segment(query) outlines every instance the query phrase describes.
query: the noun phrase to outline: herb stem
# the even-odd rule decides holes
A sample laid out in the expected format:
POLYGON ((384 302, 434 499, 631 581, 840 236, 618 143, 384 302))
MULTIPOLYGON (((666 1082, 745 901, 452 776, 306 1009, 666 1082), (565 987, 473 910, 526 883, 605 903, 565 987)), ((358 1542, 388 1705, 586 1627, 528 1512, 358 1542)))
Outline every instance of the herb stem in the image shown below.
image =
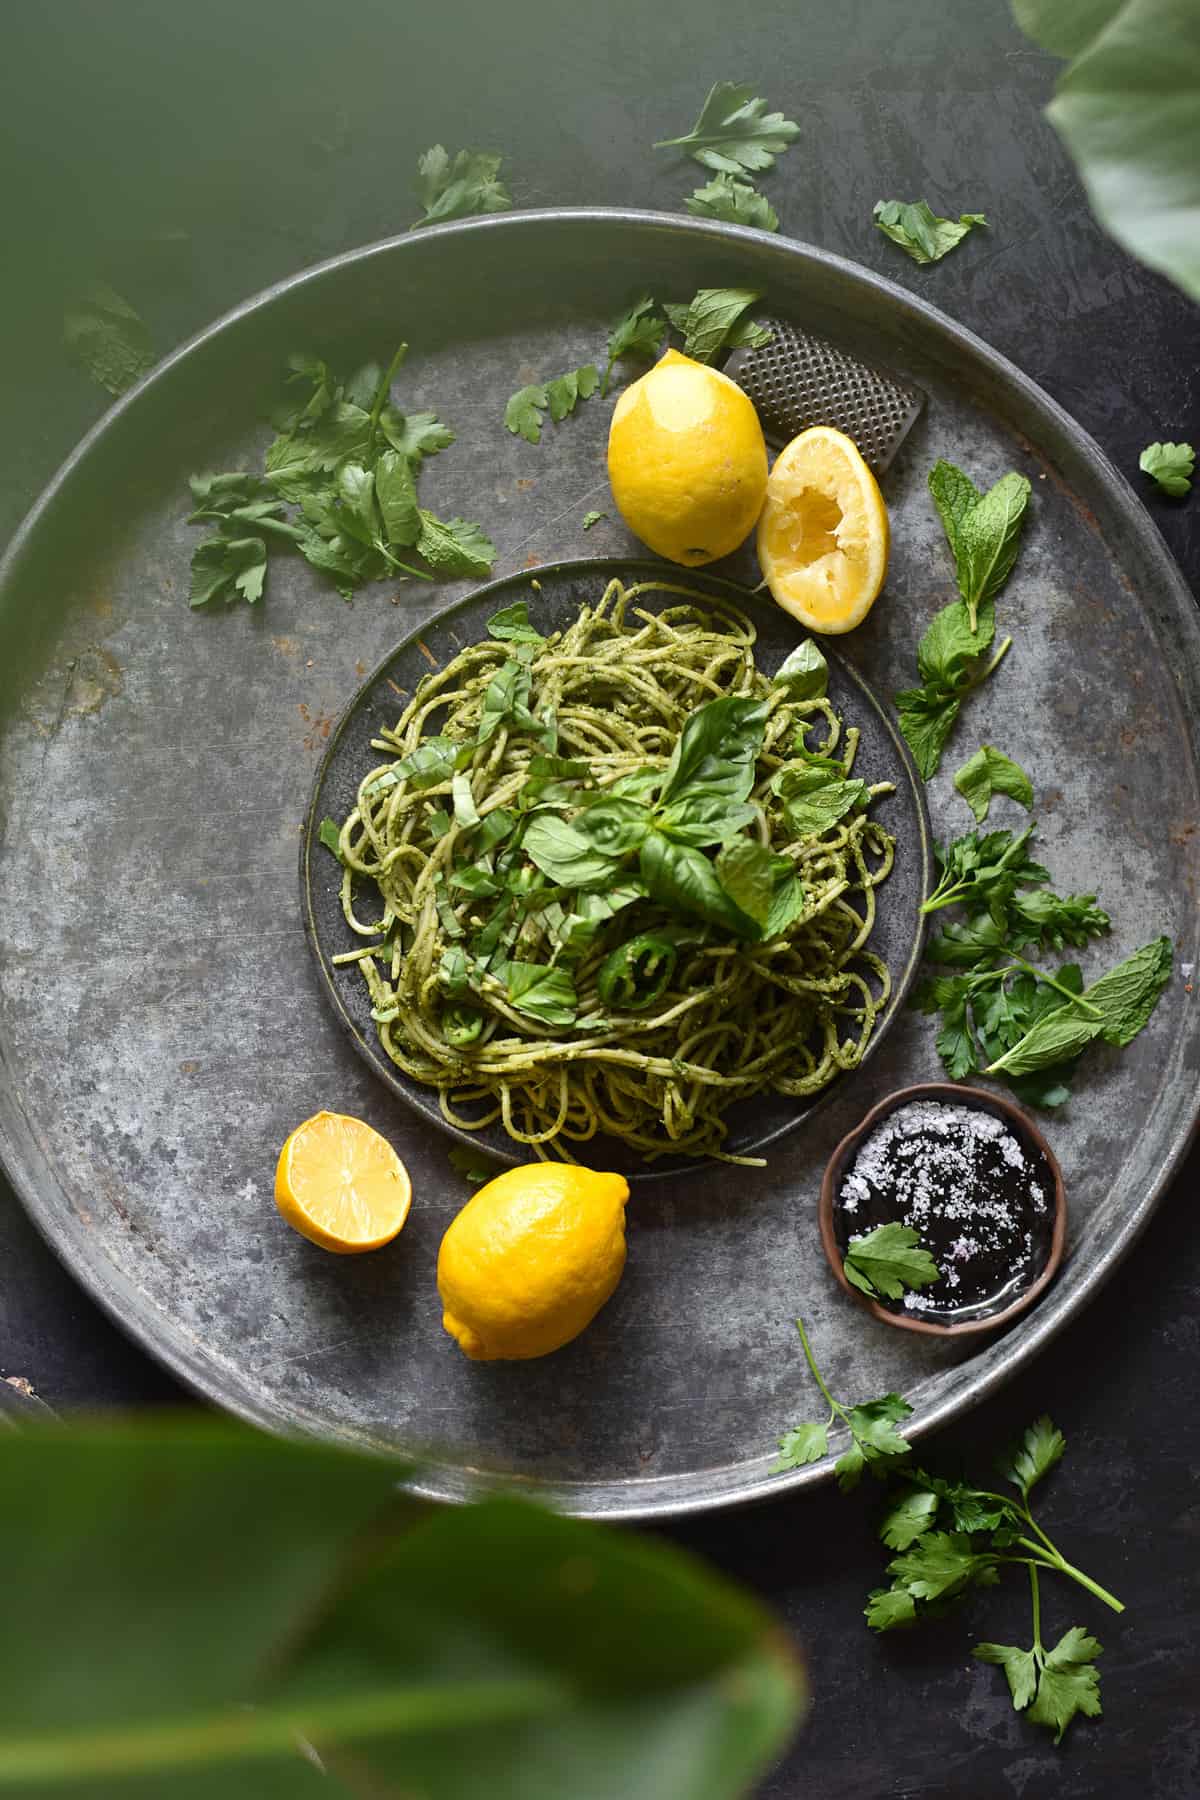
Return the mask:
POLYGON ((844 1410, 832 1396, 823 1378, 810 1347, 802 1320, 798 1317, 796 1322, 806 1360, 817 1386, 831 1409, 831 1417, 836 1414, 845 1419, 846 1415, 844 1410))
POLYGON ((1055 979, 1013 952, 1013 963, 1063 996, 1066 1000, 1091 1016, 1097 1018, 1104 1018, 1102 1011, 1055 979))
POLYGON ((1034 1564, 1030 1562, 1029 1569, 1031 1592, 1033 1635, 1034 1650, 1040 1654, 1043 1649, 1041 1634, 1040 1591, 1038 1572, 1034 1564))
POLYGON ((408 347, 407 343, 402 342, 393 355, 386 372, 380 380, 374 398, 370 415, 365 460, 369 462, 374 450, 379 421, 384 405, 389 397, 392 382, 398 369, 407 353, 408 347))
POLYGON ((972 685, 977 686, 982 684, 997 668, 1011 647, 1013 640, 1011 636, 1007 636, 996 652, 984 673, 972 685))
MULTIPOLYGON (((1036 1553, 1036 1566, 1050 1569, 1072 1578, 1117 1613, 1122 1613, 1126 1608, 1113 1594, 1066 1560, 1051 1546, 1052 1555, 1048 1555, 1043 1547, 1026 1538, 1017 1538, 1017 1544, 1036 1553)), ((1030 1558, 1019 1557, 1008 1560, 1030 1564, 1030 1558)))

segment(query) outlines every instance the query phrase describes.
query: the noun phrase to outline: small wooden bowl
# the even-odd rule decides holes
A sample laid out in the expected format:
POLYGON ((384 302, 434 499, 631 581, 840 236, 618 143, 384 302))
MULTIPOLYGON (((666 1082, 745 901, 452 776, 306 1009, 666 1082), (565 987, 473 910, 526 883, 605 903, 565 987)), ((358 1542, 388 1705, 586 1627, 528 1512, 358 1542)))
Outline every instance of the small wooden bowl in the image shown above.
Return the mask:
POLYGON ((986 1090, 953 1083, 933 1082, 911 1085, 886 1097, 837 1145, 824 1173, 818 1207, 818 1221, 823 1247, 832 1272, 843 1290, 881 1322, 902 1330, 940 1336, 980 1334, 997 1330, 1028 1309, 1052 1280, 1062 1261, 1066 1241, 1067 1213, 1065 1189, 1060 1166, 1040 1128, 1012 1101, 986 1090), (924 1100, 976 1105, 1007 1121, 1019 1137, 1039 1151, 1051 1172, 1054 1191, 1054 1216, 1050 1249, 1044 1268, 1018 1297, 999 1312, 986 1318, 942 1323, 905 1313, 893 1312, 846 1280, 834 1227, 835 1200, 844 1171, 867 1135, 888 1115, 910 1102, 924 1100))

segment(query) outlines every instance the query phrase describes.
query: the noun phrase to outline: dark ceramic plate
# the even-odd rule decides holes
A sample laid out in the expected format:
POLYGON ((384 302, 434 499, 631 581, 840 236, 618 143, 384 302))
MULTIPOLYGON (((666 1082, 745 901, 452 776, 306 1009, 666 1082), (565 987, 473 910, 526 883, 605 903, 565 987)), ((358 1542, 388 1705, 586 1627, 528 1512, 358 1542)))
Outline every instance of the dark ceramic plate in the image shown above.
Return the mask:
MULTIPOLYGON (((595 602, 611 578, 679 580, 679 572, 659 563, 597 558, 558 563, 494 581, 434 617, 392 651, 363 682, 333 731, 314 782, 300 854, 301 901, 308 940, 319 964, 321 987, 358 1052, 392 1091, 441 1130, 510 1164, 529 1161, 529 1150, 513 1142, 498 1125, 472 1134, 446 1124, 435 1090, 408 1077, 393 1064, 379 1043, 364 982, 354 965, 333 966, 332 957, 362 944, 345 923, 340 901, 340 870, 317 836, 322 817, 345 818, 365 773, 381 761, 369 742, 382 728, 393 724, 422 675, 486 635, 486 621, 496 610, 518 598, 527 599, 531 621, 546 633, 567 626, 585 602, 595 602)), ((875 1053, 903 1005, 919 964, 925 924, 917 909, 929 888, 932 859, 929 820, 921 783, 903 739, 863 678, 823 640, 830 671, 829 696, 844 720, 861 732, 854 773, 872 782, 891 781, 897 791, 876 803, 874 813, 897 840, 895 865, 878 892, 878 914, 869 945, 889 966, 894 988, 865 1052, 864 1063, 875 1053)), ((844 1076, 807 1101, 766 1091, 731 1108, 729 1150, 755 1155, 796 1127, 850 1077, 844 1076)), ((687 570, 686 585, 728 599, 752 617, 757 630, 756 661, 771 674, 805 634, 776 606, 721 578, 687 570)), ((650 1164, 614 1139, 598 1137, 587 1145, 588 1163, 640 1176, 680 1172, 697 1164, 677 1157, 650 1164)), ((653 609, 678 602, 677 595, 647 596, 639 603, 653 609)))

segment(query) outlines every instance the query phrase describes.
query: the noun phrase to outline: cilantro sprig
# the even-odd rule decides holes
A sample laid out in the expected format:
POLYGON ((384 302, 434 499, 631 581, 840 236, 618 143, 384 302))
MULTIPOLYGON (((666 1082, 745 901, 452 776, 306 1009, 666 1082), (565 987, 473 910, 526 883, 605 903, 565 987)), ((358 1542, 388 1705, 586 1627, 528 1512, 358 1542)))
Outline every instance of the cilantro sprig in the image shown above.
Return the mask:
POLYGON ((1008 1568, 1027 1568, 1032 1604, 1032 1644, 1028 1647, 982 1641, 971 1654, 1004 1669, 1014 1708, 1053 1732, 1056 1745, 1076 1715, 1095 1717, 1101 1713, 1097 1660, 1102 1645, 1080 1626, 1072 1626, 1051 1646, 1043 1641, 1041 1579, 1047 1573, 1072 1581, 1119 1615, 1124 1604, 1106 1588, 1067 1559, 1033 1514, 1031 1492, 1063 1458, 1066 1440, 1046 1415, 1036 1419, 998 1465, 1000 1476, 1017 1491, 1013 1494, 944 1477, 909 1462, 912 1447, 896 1428, 913 1410, 898 1393, 850 1406, 833 1396, 814 1357, 802 1320, 796 1320, 806 1363, 828 1409, 827 1419, 803 1423, 784 1434, 772 1472, 782 1472, 819 1461, 829 1452, 829 1430, 840 1425, 849 1433, 850 1443, 833 1467, 843 1493, 856 1487, 864 1470, 890 1485, 878 1535, 893 1555, 887 1564, 888 1584, 870 1591, 864 1613, 869 1627, 878 1633, 916 1625, 974 1590, 994 1586, 1008 1568))
POLYGON ((686 210, 694 215, 774 232, 779 228, 778 216, 767 197, 758 192, 751 183, 727 173, 719 173, 703 186, 696 188, 685 201, 686 210))
POLYGON ((512 204, 511 194, 499 177, 502 156, 468 149, 460 150, 452 159, 442 145, 436 144, 419 156, 417 190, 424 214, 410 229, 484 213, 488 214, 509 209, 512 204))
POLYGON ((965 213, 956 220, 935 215, 924 199, 912 203, 882 200, 876 203, 873 215, 878 228, 893 242, 903 249, 921 266, 941 259, 975 228, 988 226, 984 214, 965 213))
POLYGON ((1190 443, 1155 442, 1147 446, 1139 455, 1139 468, 1152 477, 1162 492, 1174 498, 1183 498, 1190 492, 1195 465, 1195 451, 1190 443))
POLYGON ((850 1239, 843 1258, 843 1272, 850 1283, 868 1295, 899 1299, 906 1289, 917 1290, 940 1280, 941 1272, 930 1253, 920 1244, 919 1234, 914 1228, 890 1220, 869 1232, 850 1239))
POLYGON ((558 423, 574 411, 579 400, 590 398, 597 390, 600 377, 594 364, 588 364, 546 382, 527 385, 513 394, 507 402, 504 419, 507 430, 533 444, 540 443, 545 414, 548 410, 552 421, 558 423))

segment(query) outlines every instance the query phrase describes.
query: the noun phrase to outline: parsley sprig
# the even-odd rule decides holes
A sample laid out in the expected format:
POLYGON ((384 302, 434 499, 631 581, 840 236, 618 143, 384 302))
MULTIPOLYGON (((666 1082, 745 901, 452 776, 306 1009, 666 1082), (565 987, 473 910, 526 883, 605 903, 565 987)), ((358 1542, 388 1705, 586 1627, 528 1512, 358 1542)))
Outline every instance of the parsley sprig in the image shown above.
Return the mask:
POLYGON ((915 202, 877 201, 873 215, 878 228, 893 242, 903 249, 921 266, 940 260, 976 227, 986 227, 988 222, 983 214, 965 213, 956 220, 935 214, 924 199, 915 202))
POLYGON ((747 171, 763 171, 771 168, 775 160, 799 134, 800 126, 777 111, 767 112, 767 100, 754 96, 751 86, 720 80, 712 86, 692 130, 677 138, 658 141, 653 148, 677 148, 685 151, 702 165, 716 172, 737 176, 747 171))
POLYGON ((828 1452, 829 1431, 838 1424, 848 1431, 851 1443, 834 1465, 839 1487, 846 1493, 857 1485, 864 1469, 892 1484, 879 1528, 880 1539, 894 1554, 886 1568, 891 1582, 870 1592, 863 1614, 876 1633, 915 1625, 976 1588, 995 1586, 1006 1568, 1028 1569, 1032 1608, 1032 1642, 1029 1648, 981 1641, 971 1654, 1005 1669, 1014 1708, 1054 1732, 1057 1744, 1075 1715, 1099 1716, 1101 1709, 1096 1659, 1103 1647, 1081 1627, 1073 1626, 1051 1647, 1043 1641, 1040 1578, 1047 1573, 1071 1580, 1119 1615, 1125 1606, 1106 1588, 1067 1559, 1034 1516, 1029 1498, 1034 1488, 1062 1460, 1065 1437, 1045 1415, 1035 1420, 997 1467, 1016 1495, 942 1477, 908 1461, 912 1447, 895 1427, 913 1412, 908 1400, 896 1393, 850 1406, 833 1396, 814 1357, 802 1320, 796 1322, 808 1367, 828 1409, 828 1418, 796 1426, 779 1439, 781 1453, 771 1470, 778 1473, 821 1460, 828 1452))

